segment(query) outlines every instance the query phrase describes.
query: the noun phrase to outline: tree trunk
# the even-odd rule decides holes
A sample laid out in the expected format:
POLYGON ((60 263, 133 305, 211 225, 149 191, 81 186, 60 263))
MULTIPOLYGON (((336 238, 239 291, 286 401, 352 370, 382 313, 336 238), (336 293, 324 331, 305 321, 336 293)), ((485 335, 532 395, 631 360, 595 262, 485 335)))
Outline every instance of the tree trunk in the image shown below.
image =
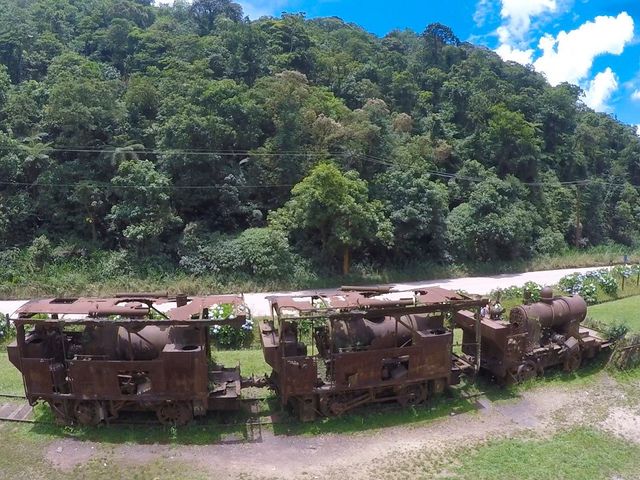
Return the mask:
POLYGON ((350 271, 350 250, 348 246, 344 246, 343 259, 343 275, 348 275, 350 271))

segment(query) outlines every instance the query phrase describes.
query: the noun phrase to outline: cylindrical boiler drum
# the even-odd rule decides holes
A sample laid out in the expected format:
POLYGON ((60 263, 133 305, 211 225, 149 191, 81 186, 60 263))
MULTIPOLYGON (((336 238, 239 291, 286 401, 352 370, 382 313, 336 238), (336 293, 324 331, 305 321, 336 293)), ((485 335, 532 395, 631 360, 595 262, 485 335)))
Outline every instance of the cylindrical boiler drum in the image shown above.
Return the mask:
POLYGON ((163 326, 149 325, 137 331, 128 332, 123 326, 118 329, 117 344, 116 350, 118 359, 123 360, 129 359, 134 360, 152 360, 158 357, 163 348, 169 343, 170 334, 173 327, 167 326, 163 326))
MULTIPOLYGON (((394 341, 390 342, 394 345, 401 345, 411 341, 412 332, 407 326, 419 331, 431 329, 432 317, 417 315, 406 315, 401 317, 402 323, 396 321, 394 317, 383 317, 372 319, 361 317, 337 320, 333 324, 334 349, 337 350, 356 347, 370 346, 377 339, 387 338, 394 341)), ((379 342, 380 348, 388 348, 388 342, 379 342)))
POLYGON ((582 297, 576 295, 571 297, 559 297, 543 302, 539 302, 529 305, 521 305, 513 308, 510 312, 509 321, 513 323, 523 324, 530 320, 537 320, 543 328, 558 327, 570 322, 575 321, 582 322, 586 316, 587 307, 586 303, 582 297))

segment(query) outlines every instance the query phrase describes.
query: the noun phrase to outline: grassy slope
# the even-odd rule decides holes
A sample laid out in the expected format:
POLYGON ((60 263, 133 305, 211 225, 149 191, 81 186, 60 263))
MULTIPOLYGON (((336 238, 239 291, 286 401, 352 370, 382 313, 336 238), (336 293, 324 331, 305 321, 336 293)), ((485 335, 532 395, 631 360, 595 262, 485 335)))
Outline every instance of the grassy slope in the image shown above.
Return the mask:
POLYGON ((601 322, 608 323, 624 323, 628 325, 631 331, 636 332, 640 332, 640 295, 626 298, 589 307, 588 312, 589 317, 601 322))

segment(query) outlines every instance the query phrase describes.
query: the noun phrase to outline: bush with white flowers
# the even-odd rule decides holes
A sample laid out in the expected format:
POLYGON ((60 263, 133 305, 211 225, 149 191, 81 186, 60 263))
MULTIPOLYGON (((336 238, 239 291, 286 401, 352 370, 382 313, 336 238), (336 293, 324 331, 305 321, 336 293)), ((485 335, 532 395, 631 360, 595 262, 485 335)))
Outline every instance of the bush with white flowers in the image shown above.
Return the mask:
MULTIPOLYGON (((249 314, 243 325, 239 328, 228 325, 214 325, 210 327, 210 334, 217 346, 227 349, 234 349, 242 347, 253 335, 253 328, 254 324, 249 314)), ((208 310, 208 318, 219 320, 233 320, 235 317, 232 304, 212 304, 208 310)))

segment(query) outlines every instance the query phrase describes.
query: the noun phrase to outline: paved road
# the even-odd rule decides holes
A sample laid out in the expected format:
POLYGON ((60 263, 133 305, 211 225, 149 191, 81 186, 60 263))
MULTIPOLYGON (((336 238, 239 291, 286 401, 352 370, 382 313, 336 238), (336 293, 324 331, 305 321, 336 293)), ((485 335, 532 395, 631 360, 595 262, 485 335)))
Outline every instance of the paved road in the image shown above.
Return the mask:
MULTIPOLYGON (((477 294, 487 294, 497 288, 505 288, 511 286, 521 286, 530 281, 543 285, 550 285, 555 284, 564 276, 574 272, 585 272, 597 268, 592 267, 588 268, 576 268, 557 270, 530 272, 518 274, 508 274, 485 277, 472 277, 393 284, 396 291, 426 288, 430 286, 439 286, 453 290, 461 290, 477 294)), ((321 290, 290 292, 254 293, 244 294, 247 304, 255 316, 264 316, 269 315, 269 309, 266 297, 277 294, 298 294, 323 292, 331 289, 321 290)), ((15 301, 0 301, 0 312, 9 315, 26 302, 23 300, 15 301)))

